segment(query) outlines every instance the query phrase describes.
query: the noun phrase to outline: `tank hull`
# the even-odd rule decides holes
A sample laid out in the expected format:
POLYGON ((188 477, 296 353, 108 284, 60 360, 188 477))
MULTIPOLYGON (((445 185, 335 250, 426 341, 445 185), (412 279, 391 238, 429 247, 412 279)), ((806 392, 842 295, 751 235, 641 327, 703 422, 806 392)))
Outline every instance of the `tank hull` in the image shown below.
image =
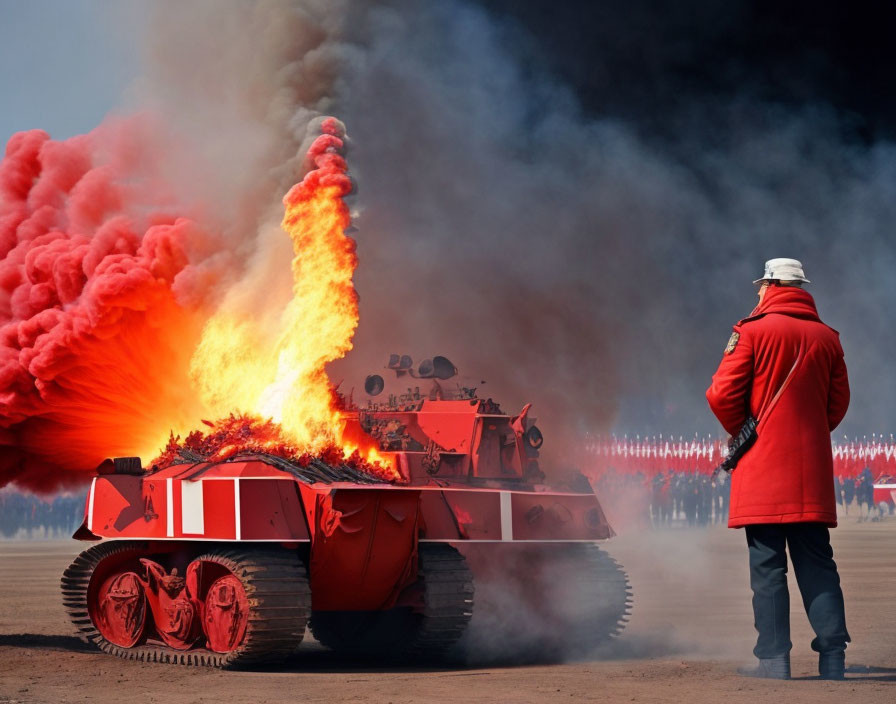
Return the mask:
POLYGON ((94 539, 301 545, 309 546, 313 608, 328 610, 373 610, 393 607, 403 589, 415 580, 417 547, 426 543, 522 543, 596 541, 613 535, 593 494, 552 491, 545 487, 499 489, 469 486, 410 486, 357 484, 351 482, 305 483, 258 460, 214 465, 180 465, 147 476, 109 475, 95 477, 89 490, 85 520, 75 537, 94 539))
POLYGON ((539 577, 527 598, 541 612, 549 611, 550 583, 571 580, 586 587, 590 600, 555 635, 553 650, 560 653, 560 644, 612 637, 623 626, 631 602, 625 573, 594 544, 613 535, 595 495, 589 491, 565 491, 517 480, 475 479, 452 483, 442 479, 403 485, 344 476, 338 468, 321 465, 313 473, 274 460, 249 459, 217 463, 180 464, 146 473, 108 471, 92 479, 83 520, 75 538, 101 542, 78 557, 63 577, 63 596, 72 620, 84 638, 111 654, 132 659, 234 668, 283 660, 300 644, 306 623, 321 642, 334 649, 365 656, 438 659, 456 648, 474 612, 474 592, 478 583, 493 593, 502 573, 515 575, 504 589, 515 592, 528 578, 513 571, 517 563, 539 577))

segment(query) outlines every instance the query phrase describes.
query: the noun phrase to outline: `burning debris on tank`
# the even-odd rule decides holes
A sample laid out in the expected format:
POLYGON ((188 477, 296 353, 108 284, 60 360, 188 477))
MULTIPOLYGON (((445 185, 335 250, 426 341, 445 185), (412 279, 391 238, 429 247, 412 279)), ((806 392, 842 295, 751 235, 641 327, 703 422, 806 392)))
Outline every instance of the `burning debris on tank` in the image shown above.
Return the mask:
POLYGON ((241 460, 258 459, 290 473, 307 483, 314 483, 318 482, 327 483, 346 481, 367 484, 378 484, 387 482, 374 476, 360 471, 347 464, 332 466, 318 459, 311 459, 308 465, 304 467, 284 458, 273 455, 261 454, 256 454, 249 456, 241 456, 241 460))
POLYGON ((309 484, 320 483, 349 482, 368 484, 378 484, 389 483, 384 480, 356 469, 345 463, 337 466, 330 465, 319 459, 311 458, 306 466, 280 456, 267 453, 245 453, 241 452, 222 460, 213 461, 188 450, 182 449, 179 454, 183 461, 171 462, 172 466, 179 464, 206 464, 210 466, 235 462, 256 461, 261 461, 293 475, 302 481, 309 484))
POLYGON ((365 410, 372 412, 379 411, 414 412, 422 410, 424 401, 409 403, 398 403, 395 397, 390 397, 389 401, 381 402, 377 402, 369 401, 365 410))
POLYGON ((202 421, 211 429, 206 433, 194 430, 183 439, 172 434, 163 453, 151 463, 154 469, 181 464, 205 464, 212 465, 240 461, 259 460, 285 471, 308 483, 349 481, 363 483, 383 483, 387 481, 383 468, 362 458, 357 451, 348 456, 337 446, 329 446, 316 453, 303 452, 284 439, 279 425, 270 420, 265 421, 249 416, 232 414, 227 418, 216 422, 202 421))

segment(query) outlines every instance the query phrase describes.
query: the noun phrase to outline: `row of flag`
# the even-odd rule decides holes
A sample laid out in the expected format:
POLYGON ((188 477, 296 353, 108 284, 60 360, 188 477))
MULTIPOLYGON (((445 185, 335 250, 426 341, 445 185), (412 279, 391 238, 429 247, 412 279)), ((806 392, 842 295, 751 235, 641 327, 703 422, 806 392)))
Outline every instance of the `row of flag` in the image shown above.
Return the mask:
MULTIPOLYGON (((669 471, 707 474, 712 472, 727 455, 727 441, 713 436, 695 437, 691 439, 657 436, 628 438, 614 436, 590 436, 586 443, 586 449, 593 460, 598 474, 611 471, 617 474, 633 475, 639 473, 650 476, 669 471)), ((835 475, 842 477, 855 477, 867 467, 875 478, 884 475, 896 475, 896 437, 872 434, 871 438, 865 437, 832 442, 835 475)))

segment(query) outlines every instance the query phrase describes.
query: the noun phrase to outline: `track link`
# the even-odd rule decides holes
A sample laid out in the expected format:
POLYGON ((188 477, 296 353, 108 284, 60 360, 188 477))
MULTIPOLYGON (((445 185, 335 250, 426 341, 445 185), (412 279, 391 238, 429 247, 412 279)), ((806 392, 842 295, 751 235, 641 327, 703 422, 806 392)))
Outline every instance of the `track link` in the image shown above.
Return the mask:
POLYGON ((251 549, 218 549, 199 555, 200 559, 218 563, 228 568, 242 583, 250 603, 250 615, 244 640, 235 650, 228 653, 217 653, 204 649, 180 651, 149 641, 131 648, 120 647, 106 640, 93 624, 88 611, 88 593, 94 570, 105 560, 127 560, 154 556, 147 552, 147 543, 127 541, 114 541, 97 545, 81 553, 64 572, 61 582, 64 605, 81 639, 112 655, 131 660, 234 669, 279 662, 292 654, 301 642, 310 611, 310 590, 305 567, 294 552, 269 548, 251 549))
POLYGON ((586 602, 581 622, 574 627, 574 635, 581 644, 592 646, 619 635, 624 629, 629 619, 633 602, 631 586, 627 575, 615 559, 595 545, 591 544, 571 545, 558 559, 572 567, 581 583, 586 602))
POLYGON ((443 656, 462 636, 472 616, 474 591, 473 576, 463 556, 455 548, 446 544, 432 543, 421 546, 419 555, 421 576, 425 595, 425 605, 420 626, 417 630, 415 641, 408 646, 411 655, 425 659, 443 656))

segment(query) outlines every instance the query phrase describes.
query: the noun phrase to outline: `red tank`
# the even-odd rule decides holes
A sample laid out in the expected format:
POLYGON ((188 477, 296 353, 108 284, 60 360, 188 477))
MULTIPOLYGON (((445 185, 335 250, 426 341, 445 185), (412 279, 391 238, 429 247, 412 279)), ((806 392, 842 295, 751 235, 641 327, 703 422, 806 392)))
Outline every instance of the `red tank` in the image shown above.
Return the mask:
POLYGON ((573 648, 587 648, 618 633, 626 620, 631 598, 627 578, 617 563, 595 544, 615 535, 585 477, 572 487, 547 486, 537 458, 544 438, 525 409, 511 416, 470 388, 446 389, 456 370, 446 358, 434 357, 413 370, 407 357, 392 356, 391 365, 401 384, 412 378, 415 386, 400 394, 381 395, 386 385, 379 374, 366 379, 367 406, 345 405, 346 435, 374 440, 393 460, 401 479, 389 483, 351 467, 314 459, 303 465, 274 455, 239 453, 219 463, 186 452, 171 465, 144 469, 137 457, 104 461, 90 487, 84 521, 74 538, 101 542, 80 554, 62 576, 63 601, 82 637, 108 653, 131 659, 237 668, 281 660, 295 651, 308 625, 316 640, 337 651, 402 658, 440 658, 456 650, 477 607, 476 586, 509 582, 515 598, 557 623, 553 634, 536 644, 546 658, 573 648))

